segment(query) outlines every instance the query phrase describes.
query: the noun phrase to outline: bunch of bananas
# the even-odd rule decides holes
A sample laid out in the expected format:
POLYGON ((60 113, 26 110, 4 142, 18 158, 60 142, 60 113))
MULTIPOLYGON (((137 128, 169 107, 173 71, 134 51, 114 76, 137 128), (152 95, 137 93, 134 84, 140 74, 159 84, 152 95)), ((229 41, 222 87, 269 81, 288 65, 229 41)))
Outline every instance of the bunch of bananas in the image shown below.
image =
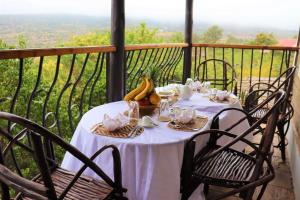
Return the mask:
POLYGON ((152 79, 143 76, 142 81, 137 88, 128 93, 124 98, 125 101, 130 101, 134 100, 139 102, 140 104, 144 105, 148 105, 152 104, 153 105, 157 105, 160 103, 160 99, 159 95, 155 92, 155 87, 152 79))

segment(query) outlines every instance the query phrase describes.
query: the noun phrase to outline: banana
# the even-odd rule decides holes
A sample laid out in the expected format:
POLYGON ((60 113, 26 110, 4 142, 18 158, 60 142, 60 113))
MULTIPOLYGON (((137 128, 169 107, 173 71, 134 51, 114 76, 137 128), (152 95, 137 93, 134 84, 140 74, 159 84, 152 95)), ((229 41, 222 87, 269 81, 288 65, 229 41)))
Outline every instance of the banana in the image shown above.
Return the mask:
POLYGON ((145 89, 146 85, 146 82, 144 78, 143 78, 142 82, 138 87, 127 94, 124 98, 125 101, 129 101, 132 100, 145 89))
POLYGON ((154 88, 154 84, 152 79, 150 79, 150 87, 148 93, 149 94, 151 94, 153 92, 154 88))
POLYGON ((136 95, 134 99, 137 101, 143 99, 147 95, 150 88, 150 86, 151 84, 149 79, 147 78, 145 78, 146 80, 145 79, 146 85, 143 91, 141 92, 137 95, 136 95))

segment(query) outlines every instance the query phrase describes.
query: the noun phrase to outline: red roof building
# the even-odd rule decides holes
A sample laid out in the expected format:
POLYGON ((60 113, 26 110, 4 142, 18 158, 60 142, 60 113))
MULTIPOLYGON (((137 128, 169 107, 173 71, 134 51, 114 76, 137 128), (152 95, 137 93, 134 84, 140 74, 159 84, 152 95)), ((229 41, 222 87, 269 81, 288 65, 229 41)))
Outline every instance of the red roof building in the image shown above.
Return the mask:
POLYGON ((280 46, 291 47, 295 47, 297 44, 297 39, 281 39, 279 40, 277 45, 280 46))

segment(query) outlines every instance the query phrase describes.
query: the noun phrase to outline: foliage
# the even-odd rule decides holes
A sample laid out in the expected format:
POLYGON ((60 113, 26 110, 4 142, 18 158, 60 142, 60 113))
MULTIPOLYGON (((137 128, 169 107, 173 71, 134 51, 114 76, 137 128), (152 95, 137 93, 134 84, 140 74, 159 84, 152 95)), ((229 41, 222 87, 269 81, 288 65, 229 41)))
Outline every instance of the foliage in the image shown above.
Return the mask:
MULTIPOLYGON (((138 27, 134 27, 132 28, 126 29, 125 34, 125 43, 128 44, 139 44, 156 43, 160 43, 164 41, 163 37, 157 37, 158 29, 151 29, 147 27, 146 23, 141 23, 138 27)), ((105 31, 101 32, 94 32, 80 35, 74 36, 67 42, 60 45, 61 46, 88 46, 105 45, 109 45, 110 43, 110 39, 111 35, 109 31, 105 31)), ((175 34, 171 40, 176 40, 181 37, 181 35, 175 34)))
POLYGON ((156 35, 158 31, 158 29, 149 29, 146 24, 147 23, 142 23, 137 27, 131 28, 126 30, 125 35, 125 43, 128 44, 140 44, 155 43, 159 43, 163 42, 163 38, 161 37, 156 37, 156 35))
POLYGON ((272 33, 266 33, 262 32, 262 33, 257 34, 254 40, 250 42, 250 44, 257 45, 274 45, 278 43, 277 39, 276 39, 272 33))
POLYGON ((213 44, 216 43, 222 38, 223 34, 223 29, 216 25, 209 27, 206 32, 205 32, 202 34, 201 41, 205 43, 209 43, 213 44))
POLYGON ((97 32, 89 33, 82 35, 73 36, 69 41, 60 45, 61 46, 93 46, 101 44, 102 45, 109 45, 110 43, 110 39, 111 35, 110 32, 106 31, 102 32, 97 32))

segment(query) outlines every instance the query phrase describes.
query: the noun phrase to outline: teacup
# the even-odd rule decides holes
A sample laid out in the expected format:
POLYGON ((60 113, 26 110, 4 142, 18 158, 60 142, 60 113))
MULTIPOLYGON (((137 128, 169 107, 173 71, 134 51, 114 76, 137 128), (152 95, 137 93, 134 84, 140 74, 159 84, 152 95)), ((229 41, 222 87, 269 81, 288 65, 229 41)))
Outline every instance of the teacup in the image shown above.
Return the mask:
POLYGON ((156 126, 156 124, 150 116, 143 116, 139 123, 140 126, 152 128, 152 127, 156 126))

